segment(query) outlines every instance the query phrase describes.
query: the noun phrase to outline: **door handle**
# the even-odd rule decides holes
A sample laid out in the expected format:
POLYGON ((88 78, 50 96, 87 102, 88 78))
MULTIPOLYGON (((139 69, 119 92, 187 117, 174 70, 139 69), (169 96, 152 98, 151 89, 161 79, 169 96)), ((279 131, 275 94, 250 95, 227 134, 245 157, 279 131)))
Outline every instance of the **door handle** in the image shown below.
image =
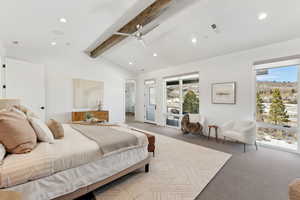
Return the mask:
POLYGON ((46 108, 43 106, 41 106, 40 109, 43 110, 46 108))

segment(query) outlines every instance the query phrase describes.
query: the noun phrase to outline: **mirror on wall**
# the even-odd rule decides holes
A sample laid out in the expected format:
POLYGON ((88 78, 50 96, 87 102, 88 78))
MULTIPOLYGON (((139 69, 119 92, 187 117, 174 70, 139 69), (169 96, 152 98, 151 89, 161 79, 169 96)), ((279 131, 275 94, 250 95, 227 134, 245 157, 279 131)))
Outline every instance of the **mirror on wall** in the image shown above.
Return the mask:
POLYGON ((93 110, 91 109, 101 110, 103 105, 104 93, 104 82, 102 81, 83 80, 81 79, 73 79, 74 97, 74 102, 73 109, 82 110, 93 110))

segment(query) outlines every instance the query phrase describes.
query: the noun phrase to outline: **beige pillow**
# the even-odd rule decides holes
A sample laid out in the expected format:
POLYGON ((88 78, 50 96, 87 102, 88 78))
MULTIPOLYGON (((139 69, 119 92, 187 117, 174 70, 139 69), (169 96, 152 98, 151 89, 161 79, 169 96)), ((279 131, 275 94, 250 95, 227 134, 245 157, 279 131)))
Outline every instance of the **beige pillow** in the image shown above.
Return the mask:
POLYGON ((0 110, 5 109, 12 106, 16 105, 20 105, 20 100, 18 99, 12 99, 0 98, 0 110))
POLYGON ((64 131, 63 127, 61 123, 56 121, 52 119, 50 119, 47 123, 48 128, 50 129, 55 139, 60 139, 64 137, 64 131))
POLYGON ((3 162, 3 160, 6 154, 6 151, 4 145, 0 143, 0 166, 3 162))
POLYGON ((26 116, 29 117, 39 118, 36 114, 26 107, 22 105, 14 105, 13 107, 23 112, 23 114, 24 112, 26 116))
POLYGON ((27 153, 31 151, 36 145, 37 141, 37 137, 33 129, 26 118, 25 118, 19 113, 12 110, 3 110, 1 111, 0 112, 0 143, 2 143, 5 147, 7 152, 12 153, 20 154, 23 153, 27 153))
POLYGON ((36 134, 39 141, 43 142, 54 143, 54 138, 51 131, 50 130, 47 126, 42 120, 33 117, 29 117, 31 118, 28 118, 36 134))

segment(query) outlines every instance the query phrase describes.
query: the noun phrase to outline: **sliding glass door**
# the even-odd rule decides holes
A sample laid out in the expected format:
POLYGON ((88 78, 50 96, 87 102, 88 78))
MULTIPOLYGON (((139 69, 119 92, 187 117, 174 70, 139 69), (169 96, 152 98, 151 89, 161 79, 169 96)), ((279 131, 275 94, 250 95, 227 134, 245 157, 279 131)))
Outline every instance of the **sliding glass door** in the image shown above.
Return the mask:
POLYGON ((299 85, 298 83, 299 65, 293 65, 291 66, 268 67, 260 68, 262 67, 256 69, 256 118, 258 126, 257 135, 259 143, 285 149, 294 150, 298 150, 298 98, 299 100, 298 91, 299 85))
POLYGON ((188 113, 199 114, 199 74, 191 74, 191 75, 187 75, 174 77, 166 79, 165 78, 166 96, 166 125, 173 127, 180 127, 180 121, 183 115, 188 113))

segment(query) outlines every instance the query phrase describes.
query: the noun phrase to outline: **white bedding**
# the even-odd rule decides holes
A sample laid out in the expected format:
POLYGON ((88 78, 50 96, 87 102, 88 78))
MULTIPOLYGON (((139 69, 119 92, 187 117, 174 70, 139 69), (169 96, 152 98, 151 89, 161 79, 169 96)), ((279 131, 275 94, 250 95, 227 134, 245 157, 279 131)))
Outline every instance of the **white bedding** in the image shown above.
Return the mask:
POLYGON ((147 145, 145 146, 128 150, 123 152, 119 152, 113 155, 107 156, 99 160, 83 165, 56 173, 50 176, 46 177, 16 186, 8 188, 10 190, 21 192, 23 196, 23 200, 47 200, 55 198, 75 191, 83 187, 87 186, 105 179, 135 164, 147 158, 148 154, 147 145))
MULTIPOLYGON (((16 154, 9 155, 5 158, 3 163, 0 167, 0 188, 5 188, 13 186, 43 177, 46 177, 58 172, 92 162, 110 156, 110 155, 101 156, 97 143, 89 139, 70 127, 70 125, 64 125, 65 135, 64 139, 56 140, 54 144, 40 143, 38 145, 31 153, 18 155, 16 154)), ((148 143, 148 141, 144 134, 121 127, 113 127, 119 130, 129 132, 137 136, 140 145, 136 148, 145 147, 148 143)), ((121 152, 117 152, 110 154, 112 156, 121 152)))

